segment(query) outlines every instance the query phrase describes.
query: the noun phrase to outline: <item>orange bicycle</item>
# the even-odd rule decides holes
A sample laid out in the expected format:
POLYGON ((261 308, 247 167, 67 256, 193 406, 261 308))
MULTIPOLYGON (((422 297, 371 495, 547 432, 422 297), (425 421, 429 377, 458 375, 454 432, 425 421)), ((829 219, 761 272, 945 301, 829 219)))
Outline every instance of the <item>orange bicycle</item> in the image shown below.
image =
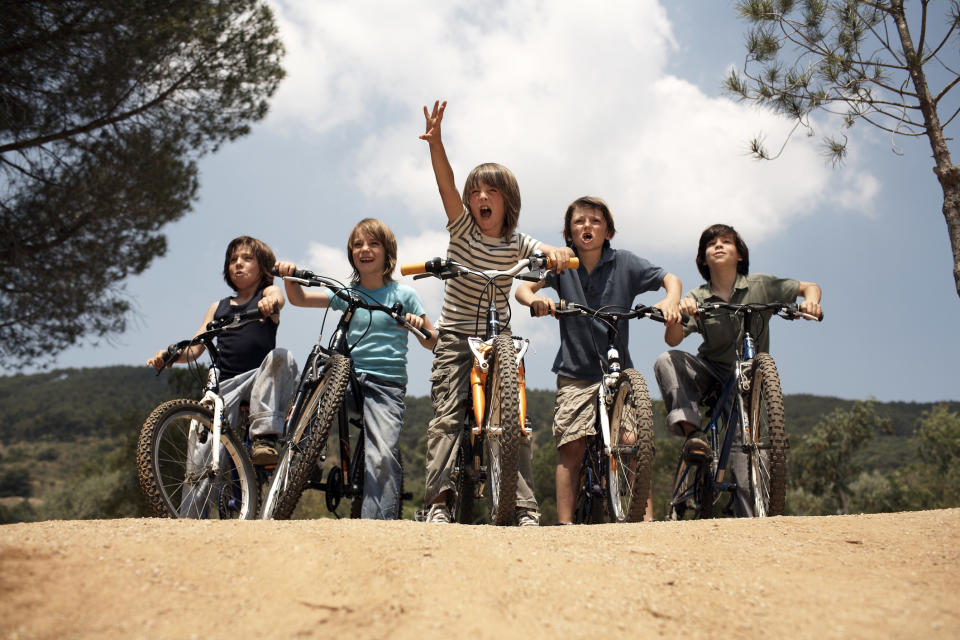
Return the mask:
MULTIPOLYGON (((520 446, 532 433, 526 422, 525 372, 523 358, 529 346, 529 339, 500 333, 501 322, 496 303, 496 294, 507 295, 498 289, 494 279, 504 276, 531 281, 541 281, 552 266, 546 256, 539 254, 520 260, 508 270, 479 270, 447 259, 435 258, 424 263, 403 265, 400 273, 418 278, 435 277, 443 280, 454 277, 476 277, 484 280, 484 294, 478 302, 478 308, 487 301, 485 337, 471 336, 467 340, 475 359, 471 374, 471 408, 466 411, 463 431, 458 443, 455 466, 452 477, 456 491, 451 511, 456 523, 471 523, 475 521, 474 504, 482 498, 488 485, 492 522, 498 525, 512 525, 515 515, 520 446)), ((574 258, 569 261, 569 268, 576 268, 579 262, 574 258)))

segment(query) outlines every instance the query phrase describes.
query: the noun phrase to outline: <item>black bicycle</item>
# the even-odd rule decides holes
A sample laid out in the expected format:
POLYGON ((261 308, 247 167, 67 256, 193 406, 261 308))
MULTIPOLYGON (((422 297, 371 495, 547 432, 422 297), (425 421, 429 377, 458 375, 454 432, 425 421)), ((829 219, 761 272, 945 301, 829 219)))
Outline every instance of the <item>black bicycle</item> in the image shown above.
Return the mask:
POLYGON ((349 354, 358 342, 348 344, 347 334, 357 308, 386 313, 398 323, 426 338, 426 334, 406 322, 402 305, 396 304, 391 308, 363 298, 360 292, 333 279, 320 276, 306 270, 295 270, 292 276, 283 276, 306 287, 323 286, 345 301, 347 305, 327 346, 322 346, 320 338, 310 352, 300 377, 284 433, 281 439, 278 461, 260 511, 260 519, 289 519, 306 489, 323 490, 327 509, 338 516, 337 509, 343 497, 351 500, 351 517, 359 517, 363 493, 365 432, 363 428, 362 396, 349 354), (325 461, 328 438, 333 425, 337 425, 339 464, 330 467, 325 478, 320 465, 325 461), (351 448, 350 425, 359 427, 356 445, 351 448), (346 398, 353 398, 353 404, 348 406, 346 398))
POLYGON ((754 339, 750 330, 755 314, 767 313, 789 319, 823 320, 803 312, 793 303, 738 304, 722 303, 698 303, 698 314, 731 314, 740 318, 744 331, 734 367, 718 395, 710 394, 704 400, 707 415, 705 429, 713 454, 705 458, 687 458, 682 451, 678 461, 668 517, 672 520, 704 518, 732 514, 738 492, 746 497, 740 499, 742 515, 757 517, 782 515, 785 507, 786 473, 788 443, 779 374, 770 353, 756 353, 754 339), (740 452, 746 456, 747 476, 730 480, 729 475, 732 452, 740 452), (746 488, 738 487, 738 483, 746 483, 746 488))
POLYGON ((141 488, 150 507, 157 516, 177 518, 250 519, 256 516, 259 498, 259 483, 256 470, 250 458, 248 431, 245 419, 238 425, 232 425, 223 417, 224 401, 220 394, 220 354, 213 340, 220 334, 264 319, 259 310, 255 309, 208 323, 207 330, 190 339, 168 346, 160 372, 178 359, 183 351, 194 345, 203 345, 211 359, 201 401, 182 398, 168 401, 155 408, 141 428, 137 451, 138 474, 141 488))
MULTIPOLYGON (((616 346, 618 321, 639 318, 648 318, 663 323, 665 318, 659 308, 641 305, 628 309, 608 306, 596 309, 561 299, 556 305, 556 317, 587 317, 599 322, 607 329, 607 365, 597 389, 595 434, 588 439, 579 479, 573 521, 579 524, 606 522, 638 522, 643 520, 651 485, 652 467, 655 452, 652 407, 646 382, 641 373, 631 368, 621 370, 620 354, 616 346)), ((600 345, 594 345, 600 362, 600 345)))

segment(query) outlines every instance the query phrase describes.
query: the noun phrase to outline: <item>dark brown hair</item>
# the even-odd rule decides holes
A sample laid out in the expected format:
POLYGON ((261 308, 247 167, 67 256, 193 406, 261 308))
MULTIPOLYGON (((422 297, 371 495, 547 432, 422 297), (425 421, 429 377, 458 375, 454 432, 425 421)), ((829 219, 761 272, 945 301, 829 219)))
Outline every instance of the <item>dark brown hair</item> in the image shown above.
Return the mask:
POLYGON ((710 282, 710 273, 705 256, 707 244, 719 236, 732 236, 741 260, 737 266, 737 272, 744 275, 749 274, 749 250, 737 231, 731 226, 724 224, 714 224, 703 231, 700 238, 696 262, 698 270, 706 282, 710 282))
POLYGON ((606 202, 599 197, 585 196, 577 199, 568 206, 565 215, 565 219, 563 232, 563 236, 568 246, 572 245, 571 223, 573 214, 577 208, 590 208, 601 212, 606 222, 608 235, 612 238, 616 232, 612 215, 606 202))
POLYGON ((261 274, 258 290, 262 289, 273 284, 274 280, 273 271, 276 261, 274 253, 267 244, 255 238, 248 236, 241 236, 232 240, 226 249, 223 272, 224 280, 236 292, 237 288, 230 278, 229 266, 238 248, 246 246, 252 249, 257 261, 261 274))

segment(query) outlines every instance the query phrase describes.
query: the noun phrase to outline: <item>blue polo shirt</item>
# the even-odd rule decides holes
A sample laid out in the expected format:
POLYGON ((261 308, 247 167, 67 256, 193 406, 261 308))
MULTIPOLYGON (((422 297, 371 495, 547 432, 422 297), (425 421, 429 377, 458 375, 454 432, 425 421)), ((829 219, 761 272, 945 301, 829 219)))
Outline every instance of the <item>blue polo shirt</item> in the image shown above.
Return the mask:
MULTIPOLYGON (((561 299, 585 305, 595 309, 608 306, 630 309, 637 294, 659 289, 667 271, 628 251, 614 249, 605 241, 600 260, 590 274, 582 264, 577 270, 568 269, 559 274, 549 272, 544 284, 556 290, 561 299)), ((607 329, 605 324, 587 317, 561 317, 560 321, 560 345, 552 370, 561 375, 581 380, 600 381, 606 367, 607 329)), ((628 350, 629 338, 629 321, 619 321, 616 343, 622 368, 633 367, 628 350)))

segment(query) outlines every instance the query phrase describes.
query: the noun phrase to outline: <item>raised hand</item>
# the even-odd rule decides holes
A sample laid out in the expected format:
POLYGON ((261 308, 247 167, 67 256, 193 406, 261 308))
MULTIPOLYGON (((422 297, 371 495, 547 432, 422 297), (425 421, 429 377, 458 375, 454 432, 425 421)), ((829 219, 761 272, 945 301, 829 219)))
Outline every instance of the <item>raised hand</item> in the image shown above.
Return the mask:
POLYGON ((419 136, 419 138, 426 141, 431 144, 439 143, 441 140, 441 124, 446 104, 446 100, 441 103, 438 99, 434 104, 432 112, 428 110, 427 106, 423 107, 425 119, 425 133, 419 136))

